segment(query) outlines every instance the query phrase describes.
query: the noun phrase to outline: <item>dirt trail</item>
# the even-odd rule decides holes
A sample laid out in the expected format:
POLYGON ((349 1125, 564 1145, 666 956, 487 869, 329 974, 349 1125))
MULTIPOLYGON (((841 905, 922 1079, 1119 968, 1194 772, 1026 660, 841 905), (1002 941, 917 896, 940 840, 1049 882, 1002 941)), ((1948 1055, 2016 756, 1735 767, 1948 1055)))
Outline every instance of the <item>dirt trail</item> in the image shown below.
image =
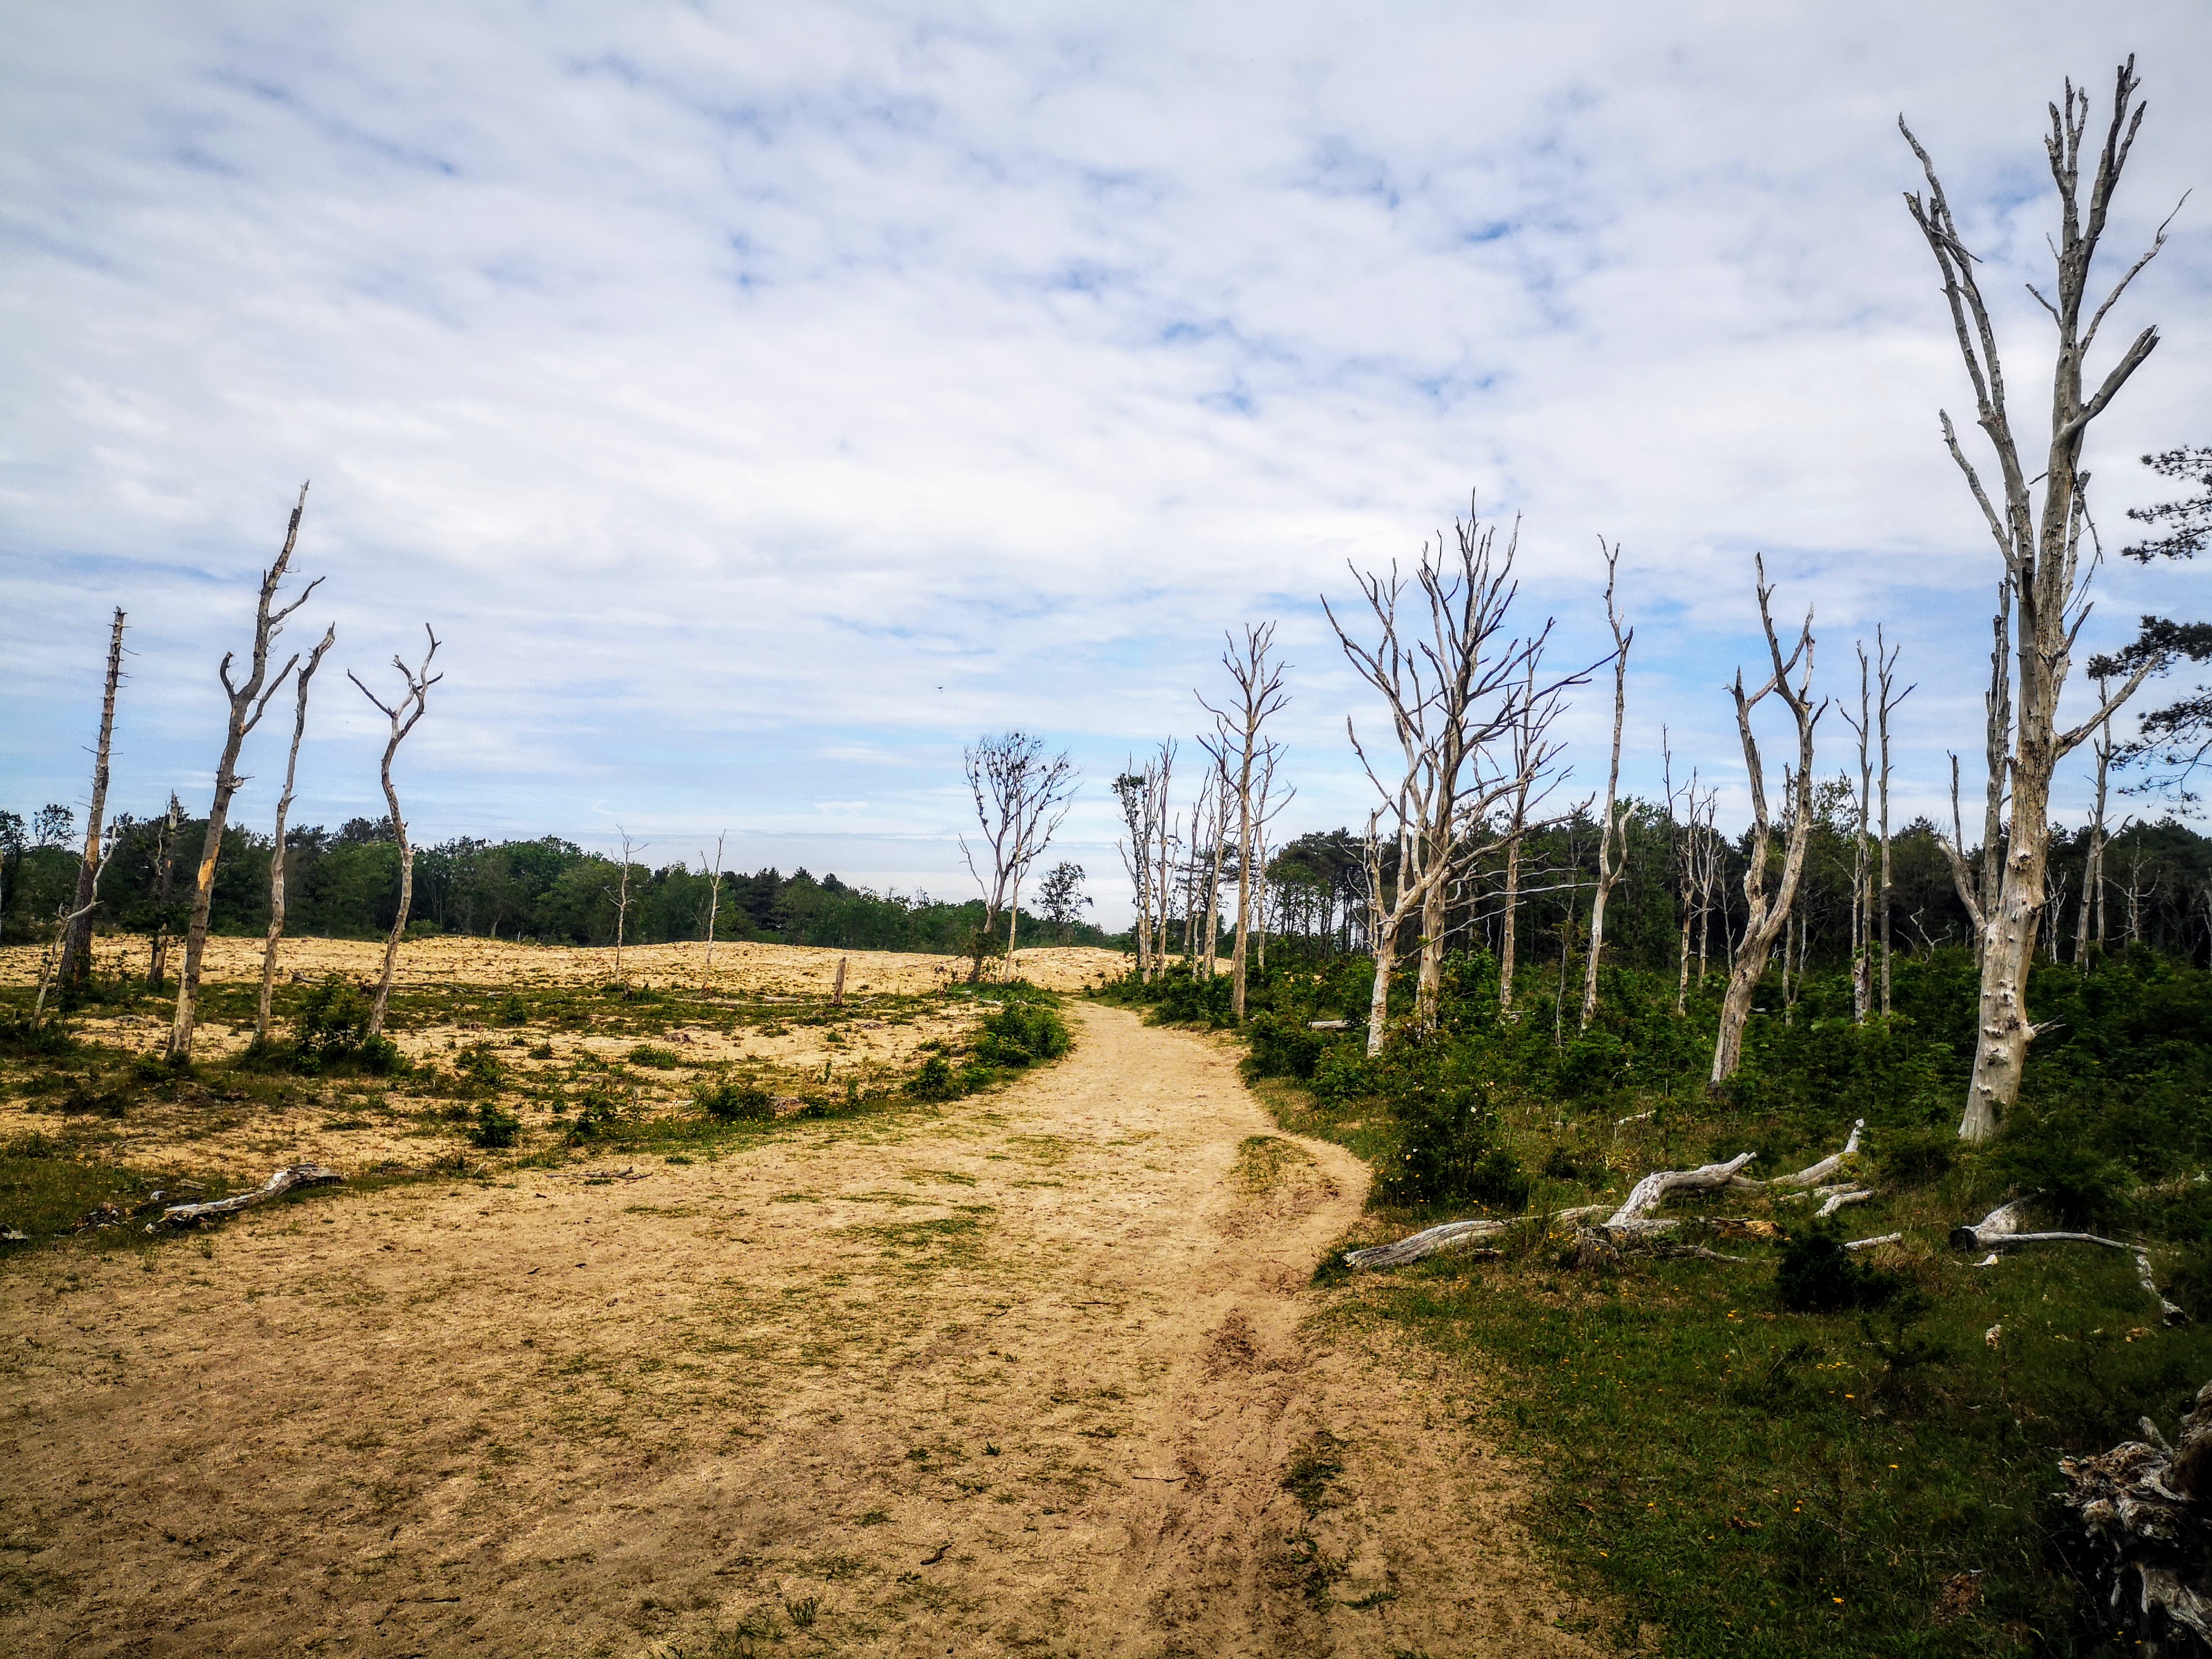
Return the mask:
POLYGON ((44 1252, 1 1271, 0 1650, 29 1654, 607 1654, 1556 1655, 1589 1650, 1550 1622, 1569 1608, 1510 1522, 1517 1486, 1425 1372, 1331 1337, 1308 1274, 1357 1212, 1364 1171, 1339 1148, 1276 1137, 1218 1045, 1083 1006, 1077 1052, 1048 1073, 939 1116, 817 1125, 716 1162, 521 1173, 514 1188, 426 1186, 348 1194, 243 1219, 204 1243, 135 1256, 44 1252))

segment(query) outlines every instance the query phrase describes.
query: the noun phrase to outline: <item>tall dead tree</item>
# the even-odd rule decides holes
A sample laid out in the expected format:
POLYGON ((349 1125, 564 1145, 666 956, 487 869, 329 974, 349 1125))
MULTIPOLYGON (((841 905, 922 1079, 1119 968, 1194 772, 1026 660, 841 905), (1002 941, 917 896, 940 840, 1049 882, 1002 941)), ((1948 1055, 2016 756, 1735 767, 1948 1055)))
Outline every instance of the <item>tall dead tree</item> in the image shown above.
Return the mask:
POLYGON ((2010 776, 2011 809, 2001 881, 1983 919, 1977 1051, 1960 1134, 1980 1140, 1996 1133, 2000 1111, 2016 1098, 2032 1030, 2026 1005, 2027 973, 2045 894, 2051 783, 2057 763, 2135 691, 2156 665, 2142 663, 2086 723, 2063 729, 2058 709, 2075 637, 2088 612, 2080 545, 2087 512, 2082 455, 2089 428, 2159 343, 2155 327, 2143 328, 2091 392, 2085 389, 2086 363, 2100 328, 2130 283, 2162 246, 2166 225, 2083 322, 2092 263, 2144 110, 2131 58, 2117 70, 2112 116, 2082 203, 2081 168, 2091 101, 2068 80, 2062 103, 2051 106, 2045 156, 2060 201, 2055 299, 2030 289, 2057 326, 2049 436, 2039 468, 2023 459, 2011 423, 1992 319, 1977 283, 1976 259, 1960 236, 1930 156, 1900 118, 1899 127, 1923 167, 1928 191, 1905 198, 1940 271, 1959 346, 1975 396, 1978 420, 1994 453, 2000 475, 1996 501, 1964 453, 1947 412, 1941 428, 2001 554, 2005 589, 2020 613, 2011 662, 1999 672, 2009 691, 2008 741, 2002 759, 2010 776))
POLYGON ((180 799, 173 791, 166 813, 157 824, 154 857, 156 886, 156 908, 149 951, 148 988, 157 994, 163 987, 169 934, 167 925, 173 899, 177 848, 175 841, 184 819, 180 799))
POLYGON ((1353 668, 1383 698, 1399 755, 1381 771, 1347 717, 1347 735, 1381 800, 1369 832, 1370 944, 1376 963, 1367 1036, 1368 1053, 1378 1053, 1388 1040, 1388 996, 1403 929, 1417 915, 1422 920, 1413 1024, 1421 1030, 1434 1027, 1440 997, 1447 883, 1455 868, 1496 848, 1504 836, 1489 825, 1494 810, 1517 792, 1512 735, 1522 722, 1547 726, 1567 686, 1586 683, 1587 671, 1538 687, 1528 670, 1542 652, 1552 623, 1525 636, 1508 636, 1518 526, 1502 553, 1494 548, 1494 532, 1471 516, 1456 526, 1455 545, 1449 550, 1443 538, 1425 544, 1413 579, 1426 615, 1401 613, 1407 585, 1394 566, 1387 577, 1352 571, 1379 631, 1374 645, 1355 638, 1323 598, 1324 609, 1353 668), (1386 908, 1380 824, 1391 819, 1398 879, 1386 908))
POLYGON ((1855 794, 1850 914, 1850 963, 1854 1024, 1864 1024, 1870 1009, 1873 992, 1872 927, 1874 904, 1870 831, 1873 811, 1874 737, 1872 666, 1862 639, 1855 646, 1861 672, 1859 714, 1855 720, 1846 708, 1841 715, 1857 739, 1859 777, 1855 794))
POLYGON ((1740 668, 1731 688, 1747 775, 1754 822, 1744 879, 1746 922, 1723 995, 1711 1078, 1716 1087, 1733 1077, 1741 1064, 1742 1039, 1757 987, 1793 908, 1814 819, 1813 781, 1815 726, 1826 704, 1814 705, 1810 695, 1814 647, 1809 608, 1792 651, 1785 658, 1771 615, 1771 586, 1765 581, 1762 557, 1756 562, 1755 592, 1771 666, 1770 676, 1753 691, 1747 692, 1740 668), (1779 698, 1793 718, 1797 742, 1796 765, 1784 772, 1785 847, 1780 879, 1771 894, 1766 887, 1772 830, 1759 744, 1752 725, 1752 713, 1769 695, 1779 698))
POLYGON ((625 828, 617 824, 622 851, 618 874, 617 933, 614 945, 616 974, 618 983, 627 991, 628 984, 623 953, 625 942, 627 911, 629 902, 629 882, 634 854, 643 844, 635 842, 625 828))
MULTIPOLYGON (((2115 751, 2109 716, 2102 723, 2092 746, 2095 760, 2095 793, 2084 866, 2083 884, 2077 911, 2074 958, 2076 967, 2087 968, 2092 940, 2092 908, 2096 909, 2094 942, 2100 949, 2105 940, 2103 867, 2106 840, 2106 816, 2110 767, 2115 751)), ((2097 681, 2100 702, 2106 694, 2106 682, 2101 677, 2097 681)))
POLYGON ((1134 915, 1133 927, 1137 949, 1137 972, 1139 982, 1151 983, 1166 945, 1164 850, 1156 870, 1154 846, 1164 837, 1169 811, 1167 797, 1175 745, 1171 738, 1138 771, 1133 760, 1113 784, 1129 836, 1118 848, 1133 884, 1134 915))
MULTIPOLYGON (((719 890, 726 834, 726 830, 719 834, 710 879, 709 909, 702 984, 711 985, 712 961, 714 948, 719 903, 719 890)), ((706 854, 702 850, 702 863, 706 863, 706 854)))
POLYGON ((1283 682, 1287 665, 1273 657, 1274 623, 1246 626, 1241 645, 1232 635, 1221 659, 1237 689, 1237 698, 1220 708, 1198 697, 1215 721, 1214 744, 1222 775, 1233 798, 1237 831, 1237 903, 1231 956, 1231 1018, 1241 1024, 1246 1006, 1248 958, 1250 945, 1254 866, 1262 806, 1256 791, 1263 770, 1271 779, 1277 750, 1263 735, 1267 722, 1290 700, 1283 682))
POLYGON ((300 670, 296 680, 296 705, 295 729, 289 752, 283 789, 276 808, 270 865, 270 916, 267 929, 255 1030, 256 1044, 267 1042, 278 946, 283 930, 286 910, 287 818, 294 797, 298 753, 304 736, 312 679, 325 655, 336 641, 334 623, 300 670))
POLYGON ((1510 736, 1512 781, 1505 823, 1504 885, 1499 950, 1499 1004, 1502 1016, 1509 1021, 1518 1018, 1514 1001, 1518 945, 1517 936, 1522 860, 1527 836, 1531 827, 1530 808, 1539 797, 1536 786, 1551 770, 1559 749, 1547 738, 1543 722, 1532 717, 1539 708, 1536 683, 1539 659, 1533 653, 1526 660, 1522 702, 1522 717, 1516 721, 1510 736))
POLYGON ((1878 933, 1880 955, 1879 981, 1880 1011, 1886 1018, 1892 1012, 1892 935, 1893 868, 1889 806, 1893 776, 1890 743, 1891 715, 1916 687, 1909 684, 1901 691, 1895 690, 1895 672, 1901 647, 1887 647, 1883 628, 1878 624, 1876 659, 1877 697, 1875 714, 1879 736, 1878 809, 1879 858, 1878 933))
POLYGON ((271 648, 285 621, 305 604, 322 579, 313 580, 289 605, 277 605, 276 597, 295 547, 307 488, 304 483, 291 514, 282 551, 263 576, 259 590, 249 671, 244 683, 234 685, 229 674, 234 654, 227 652, 217 672, 229 703, 225 740, 216 770, 213 798, 197 872, 177 1001, 166 1053, 171 1064, 188 1063, 191 1053, 200 974, 210 918, 216 873, 232 799, 245 780, 235 771, 243 744, 297 662, 296 653, 270 680, 268 671, 271 648))
POLYGON ((368 701, 388 718, 389 732, 380 763, 380 779, 400 855, 400 889, 397 912, 386 945, 380 982, 368 1026, 371 1036, 382 1034, 398 954, 411 909, 413 847, 393 782, 392 766, 398 748, 420 720, 426 708, 428 690, 444 678, 428 672, 440 643, 426 623, 428 644, 420 668, 411 668, 396 653, 392 661, 403 678, 404 690, 393 702, 387 704, 349 671, 349 677, 368 701))
POLYGON ((1047 757, 1042 738, 1012 730, 1000 736, 983 738, 963 750, 963 769, 979 823, 980 841, 972 848, 964 834, 958 840, 964 859, 982 894, 986 917, 971 941, 973 961, 968 982, 980 983, 985 960, 994 948, 1000 915, 1011 912, 1023 872, 1045 850, 1067 811, 1078 779, 1067 754, 1047 757))
POLYGON ((101 718, 96 746, 86 836, 71 915, 64 937, 58 983, 65 993, 80 987, 88 975, 94 904, 101 858, 101 837, 110 769, 110 758, 117 690, 121 673, 125 612, 118 606, 113 614, 105 679, 101 718))
POLYGON ((1635 630, 1624 629, 1615 599, 1619 544, 1608 549, 1600 541, 1607 574, 1604 596, 1607 619, 1613 640, 1614 690, 1611 750, 1597 852, 1596 881, 1593 895, 1580 1024, 1585 1030, 1596 1012, 1607 907, 1609 896, 1625 866, 1626 805, 1616 805, 1626 703, 1626 672, 1635 630))

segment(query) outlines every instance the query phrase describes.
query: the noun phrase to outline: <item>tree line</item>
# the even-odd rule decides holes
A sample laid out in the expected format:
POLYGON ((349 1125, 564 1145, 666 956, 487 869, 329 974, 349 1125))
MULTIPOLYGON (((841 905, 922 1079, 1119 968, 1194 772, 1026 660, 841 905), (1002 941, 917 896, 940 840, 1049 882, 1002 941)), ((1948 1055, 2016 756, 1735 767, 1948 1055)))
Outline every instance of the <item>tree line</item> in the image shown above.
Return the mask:
MULTIPOLYGON (((619 927, 629 944, 705 939, 711 915, 720 939, 841 948, 963 954, 984 920, 984 903, 857 888, 829 873, 723 871, 718 888, 711 871, 682 864, 630 864, 625 915, 622 862, 556 836, 496 842, 465 836, 416 849, 408 936, 440 933, 592 947, 611 946, 619 927)), ((289 931, 321 938, 386 939, 401 910, 400 847, 388 819, 354 818, 334 832, 319 825, 289 827, 283 864, 289 931)), ((100 916, 106 924, 153 939, 179 935, 190 919, 174 869, 174 849, 204 841, 205 821, 122 815, 109 823, 100 916)), ((0 943, 45 940, 57 902, 73 890, 81 870, 73 808, 55 803, 28 815, 0 810, 0 943)), ((224 830, 209 910, 211 931, 228 935, 263 934, 270 921, 274 840, 232 823, 224 830)), ((1079 866, 1047 872, 1032 910, 1020 915, 1017 946, 1107 943, 1107 934, 1081 916, 1079 866)))

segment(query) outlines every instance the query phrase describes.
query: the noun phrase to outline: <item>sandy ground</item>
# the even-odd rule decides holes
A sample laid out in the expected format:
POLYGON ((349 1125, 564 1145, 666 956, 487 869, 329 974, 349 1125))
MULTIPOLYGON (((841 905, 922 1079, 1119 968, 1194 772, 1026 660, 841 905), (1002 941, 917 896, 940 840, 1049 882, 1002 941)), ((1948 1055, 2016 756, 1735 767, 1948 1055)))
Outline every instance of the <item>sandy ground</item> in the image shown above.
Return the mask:
MULTIPOLYGON (((625 969, 632 983, 710 994, 701 1018, 672 1018, 608 1004, 616 1030, 554 1029, 535 1018, 526 1030, 409 1009, 394 1037, 410 1061, 453 1067, 466 1046, 489 1046, 510 1081, 501 1103, 524 1122, 524 1154, 565 1133, 545 1112, 550 1092, 577 1086, 579 1061, 623 1068, 616 1086, 646 1111, 684 1110, 701 1073, 730 1066, 775 1089, 892 1086, 920 1062, 925 1045, 957 1045, 970 1035, 981 1011, 968 999, 912 1000, 940 988, 965 964, 943 957, 748 944, 716 945, 710 978, 703 945, 684 944, 625 950, 625 969), (842 959, 847 963, 846 1011, 830 1024, 783 1012, 785 1000, 819 1011, 842 959), (641 1041, 678 1058, 678 1063, 645 1067, 624 1064, 641 1041)), ((334 1089, 297 1082, 263 1098, 214 1087, 187 1087, 173 1100, 141 1100, 123 1121, 57 1118, 51 1098, 0 1091, 0 1138, 68 1131, 83 1158, 257 1184, 275 1164, 316 1161, 352 1173, 392 1165, 419 1167, 463 1146, 463 1127, 430 1120, 403 1080, 393 1086, 334 1089)), ((395 979, 403 988, 501 994, 519 988, 603 986, 615 977, 611 951, 539 947, 481 939, 434 939, 404 945, 395 979)), ((125 1055, 156 1055, 166 1047, 173 998, 130 1012, 82 1014, 72 1022, 79 1035, 125 1055)), ((301 939, 283 943, 282 971, 318 980, 332 971, 371 984, 382 969, 380 944, 301 939)), ((1073 991, 1121 973, 1126 959, 1109 951, 1073 947, 1021 951, 1017 970, 1048 988, 1073 991)), ((261 941, 211 939, 203 982, 258 985, 261 941)), ((249 1044, 252 1025, 208 1019, 197 1031, 196 1056, 204 1061, 234 1056, 249 1044)), ((36 982, 38 951, 25 945, 0 951, 0 984, 36 982)), ((110 937, 95 946, 100 968, 145 963, 145 940, 110 937)))
POLYGON ((810 1124, 716 1163, 520 1171, 514 1185, 413 1185, 252 1213, 209 1238, 139 1255, 45 1250, 1 1266, 0 1650, 27 1655, 343 1654, 1363 1655, 1562 1655, 1588 1650, 1550 1621, 1571 1613, 1514 1525, 1517 1477, 1476 1442, 1432 1364, 1343 1326, 1307 1284, 1314 1263, 1355 1218, 1364 1170, 1339 1148, 1275 1137, 1220 1045, 1084 1006, 1077 1052, 1051 1070, 933 1116, 810 1124))
MULTIPOLYGON (((759 943, 720 943, 714 945, 710 975, 705 945, 688 942, 625 948, 623 969, 631 981, 656 988, 818 996, 830 989, 838 960, 848 959, 848 991, 912 994, 932 990, 966 970, 966 958, 900 952, 846 951, 759 943)), ((410 988, 452 984, 563 985, 606 982, 617 977, 612 949, 529 945, 483 939, 437 937, 403 944, 395 971, 395 984, 410 988)), ((1024 948, 1013 959, 1012 972, 1047 989, 1079 991, 1125 971, 1128 957, 1091 946, 1024 948)), ((319 979, 333 970, 372 983, 381 972, 382 942, 302 939, 280 942, 279 973, 319 979)), ((264 940, 217 936, 210 939, 203 964, 203 978, 213 981, 259 981, 264 940)), ((113 934, 95 941, 94 959, 101 971, 146 972, 149 946, 143 938, 113 934)), ((40 971, 42 946, 21 945, 0 948, 0 985, 35 985, 40 971)), ((181 945, 173 945, 168 962, 173 979, 181 958, 181 945)))

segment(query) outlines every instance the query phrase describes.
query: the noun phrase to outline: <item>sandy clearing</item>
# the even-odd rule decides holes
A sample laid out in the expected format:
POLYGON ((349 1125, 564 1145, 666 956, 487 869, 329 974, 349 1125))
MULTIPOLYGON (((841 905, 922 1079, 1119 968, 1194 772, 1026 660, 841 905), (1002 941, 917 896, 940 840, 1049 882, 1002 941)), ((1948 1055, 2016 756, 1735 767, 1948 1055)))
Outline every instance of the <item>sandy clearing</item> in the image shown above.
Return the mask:
MULTIPOLYGON (((703 942, 626 947, 623 967, 632 982, 655 988, 819 996, 830 989, 838 960, 848 959, 848 991, 912 994, 931 991, 966 970, 967 959, 926 954, 810 947, 755 942, 716 944, 710 978, 703 942)), ((617 976, 613 949, 521 945, 508 941, 448 936, 418 939, 402 945, 394 983, 413 988, 448 984, 566 985, 608 982, 617 976)), ((1047 989, 1076 992, 1125 971, 1129 959, 1116 951, 1085 946, 1024 948, 1014 959, 1014 973, 1047 989)), ((332 971, 371 981, 381 972, 383 942, 302 938, 281 941, 279 975, 298 972, 316 980, 332 971)), ((215 982, 258 982, 264 944, 260 938, 216 936, 209 939, 202 978, 215 982)), ((94 959, 101 971, 145 972, 151 945, 144 938, 112 934, 95 940, 94 959)), ((40 974, 43 946, 20 945, 0 948, 0 985, 34 985, 40 974)), ((168 959, 172 983, 182 954, 173 945, 168 959)))
POLYGON ((519 1186, 408 1187, 251 1216, 205 1242, 143 1258, 44 1251, 0 1268, 0 1317, 14 1337, 1 1370, 0 1649, 31 1654, 737 1653, 769 1636, 794 1655, 1563 1655, 1589 1650, 1549 1622, 1569 1612, 1515 1526, 1516 1477, 1473 1439, 1430 1362, 1335 1336, 1307 1276, 1357 1212, 1364 1170, 1322 1143, 1241 1146, 1272 1130, 1220 1045, 1084 1006, 1077 1053, 1051 1071, 937 1116, 819 1124, 712 1164, 521 1173, 519 1186))

